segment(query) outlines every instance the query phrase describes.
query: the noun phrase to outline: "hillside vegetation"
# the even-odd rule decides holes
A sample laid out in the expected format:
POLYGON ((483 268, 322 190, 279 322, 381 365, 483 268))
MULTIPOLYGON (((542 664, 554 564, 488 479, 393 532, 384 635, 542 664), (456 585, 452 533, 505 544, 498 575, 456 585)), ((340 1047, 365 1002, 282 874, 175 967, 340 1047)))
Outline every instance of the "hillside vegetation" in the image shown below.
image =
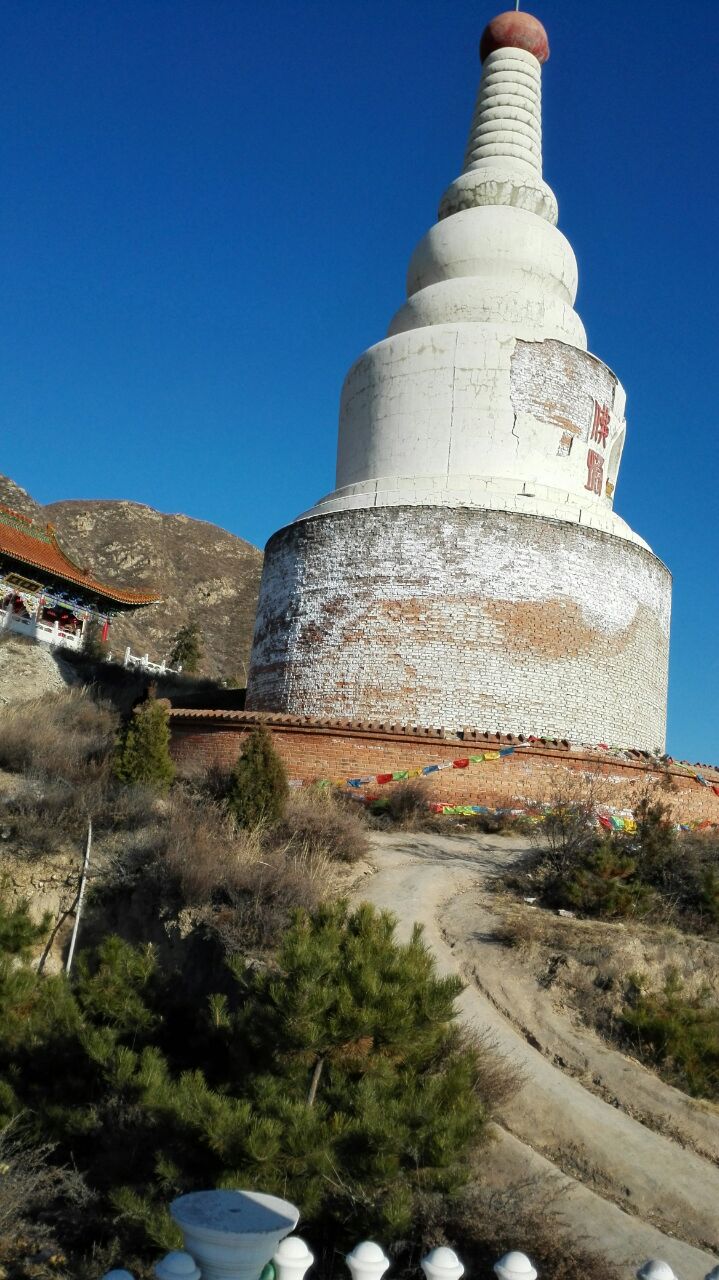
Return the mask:
POLYGON ((363 1233, 378 1232, 388 1242, 422 1234, 430 1206, 450 1205, 469 1176, 466 1156, 482 1139, 493 1107, 512 1085, 511 1072, 455 1025, 460 980, 439 978, 418 930, 406 945, 396 941, 392 916, 365 906, 352 912, 340 895, 349 870, 368 850, 363 818, 327 793, 290 795, 266 734, 251 738, 234 773, 172 778, 153 737, 151 769, 145 768, 137 725, 162 721, 162 702, 141 705, 123 726, 112 706, 75 689, 0 710, 0 819, 6 872, 82 847, 90 818, 95 836, 94 871, 77 960, 69 979, 53 961, 70 925, 30 907, 7 882, 0 906, 0 1125, 8 1135, 8 1168, 19 1181, 34 1168, 47 1192, 41 1208, 34 1193, 2 1214, 4 1187, 0 1179, 0 1260, 16 1278, 47 1273, 90 1277, 114 1259, 131 1260, 141 1275, 157 1250, 179 1243, 166 1209, 180 1191, 219 1185, 252 1185, 295 1197, 320 1249, 331 1251, 363 1233))

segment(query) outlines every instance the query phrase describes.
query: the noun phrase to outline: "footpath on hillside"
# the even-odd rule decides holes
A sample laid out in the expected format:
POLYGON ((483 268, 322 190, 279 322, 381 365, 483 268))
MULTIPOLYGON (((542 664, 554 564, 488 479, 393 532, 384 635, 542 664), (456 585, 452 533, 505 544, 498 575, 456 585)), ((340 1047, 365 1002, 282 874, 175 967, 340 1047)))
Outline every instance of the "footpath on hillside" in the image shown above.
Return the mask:
POLYGON ((371 860, 375 870, 357 885, 354 897, 393 911, 399 920, 398 936, 407 938, 415 920, 421 923, 442 973, 459 974, 468 985, 459 1001, 464 1021, 476 1031, 490 1035, 500 1052, 521 1069, 525 1082, 503 1112, 489 1156, 492 1182, 499 1188, 533 1185, 551 1194, 557 1215, 570 1234, 629 1273, 648 1258, 664 1258, 682 1280, 702 1280, 718 1261, 719 1245, 719 1108, 688 1097, 650 1073, 642 1065, 602 1042, 595 1033, 542 997, 535 979, 498 941, 500 915, 489 881, 525 855, 526 840, 488 835, 453 836, 373 832, 371 860))

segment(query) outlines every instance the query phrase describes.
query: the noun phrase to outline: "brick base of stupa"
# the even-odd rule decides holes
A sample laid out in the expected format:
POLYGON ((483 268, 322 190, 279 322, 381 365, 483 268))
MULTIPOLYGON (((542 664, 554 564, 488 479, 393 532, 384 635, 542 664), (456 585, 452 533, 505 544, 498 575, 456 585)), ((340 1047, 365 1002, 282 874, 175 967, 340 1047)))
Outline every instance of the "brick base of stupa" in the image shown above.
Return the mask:
POLYGON ((302 716, 359 718, 438 726, 453 734, 470 724, 489 731, 656 750, 664 748, 671 580, 666 568, 647 548, 585 525, 507 511, 454 507, 390 506, 334 512, 296 522, 275 534, 267 546, 248 687, 247 709, 302 716))

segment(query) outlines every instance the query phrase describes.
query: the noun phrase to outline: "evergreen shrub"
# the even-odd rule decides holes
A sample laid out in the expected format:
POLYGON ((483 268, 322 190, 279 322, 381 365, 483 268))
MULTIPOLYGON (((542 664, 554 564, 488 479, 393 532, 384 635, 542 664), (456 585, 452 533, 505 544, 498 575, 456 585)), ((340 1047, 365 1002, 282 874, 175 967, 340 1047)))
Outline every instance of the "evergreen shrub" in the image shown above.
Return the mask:
POLYGON ((168 706, 164 701, 150 698, 135 708, 118 742, 114 762, 114 774, 122 783, 147 785, 161 792, 168 790, 174 778, 174 768, 169 749, 170 736, 168 706))
POLYGON ((598 830, 593 802, 577 798, 554 805, 532 831, 536 851, 521 874, 512 873, 511 883, 523 893, 540 890, 546 905, 580 910, 584 914, 601 918, 645 917, 671 921, 684 929, 715 936, 719 930, 719 843, 714 832, 701 832, 691 835, 678 832, 667 807, 653 795, 644 796, 636 807, 636 831, 608 833, 598 830))
POLYGON ((664 1077, 693 1095, 719 1101, 719 1005, 710 990, 704 989, 695 995, 688 995, 677 973, 673 972, 669 976, 662 991, 657 993, 645 992, 638 977, 633 980, 629 1003, 623 1012, 623 1024, 634 1050, 641 1058, 658 1067, 664 1077))
POLYGON ((60 1218, 64 1246, 76 1257, 119 1234, 118 1256, 126 1263, 178 1242, 167 1212, 172 1195, 199 1188, 243 1185, 284 1195, 297 1203, 315 1246, 328 1253, 375 1232, 389 1244, 407 1239, 419 1226, 426 1198, 451 1200, 471 1174, 469 1154, 484 1135, 488 1118, 509 1087, 508 1066, 456 1026, 459 978, 440 977, 418 926, 407 943, 397 942, 394 917, 365 904, 352 912, 344 902, 314 912, 297 911, 272 965, 206 963, 201 972, 188 952, 179 970, 163 970, 151 947, 134 948, 110 936, 93 952, 80 957, 71 977, 39 975, 22 956, 28 934, 14 922, 12 949, 0 962, 0 1109, 7 1118, 24 1110, 43 1140, 58 1143, 56 1162, 81 1168, 96 1201, 79 1219, 60 1218))
POLYGON ((288 786, 285 768, 274 747, 271 735, 262 725, 251 732, 229 778, 228 803, 231 811, 241 826, 249 827, 276 822, 281 817, 288 795, 288 786))
POLYGON ((197 621, 191 621, 182 626, 174 638, 173 645, 168 662, 169 666, 174 669, 181 667, 183 674, 192 675, 198 672, 203 655, 202 642, 202 633, 197 621))

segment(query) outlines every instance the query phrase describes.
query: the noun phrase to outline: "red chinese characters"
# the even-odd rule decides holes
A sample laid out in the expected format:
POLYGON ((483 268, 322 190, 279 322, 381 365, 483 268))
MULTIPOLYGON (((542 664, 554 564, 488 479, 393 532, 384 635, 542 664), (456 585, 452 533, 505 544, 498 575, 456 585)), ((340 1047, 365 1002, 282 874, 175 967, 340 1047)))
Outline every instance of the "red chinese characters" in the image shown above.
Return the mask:
POLYGON ((590 448, 587 455, 588 478, 584 488, 598 495, 602 495, 603 479, 603 472, 604 460, 601 454, 590 448))
POLYGON ((590 437, 591 441, 601 444, 603 450, 605 447, 609 432, 610 410, 606 404, 600 405, 595 399, 594 404, 594 414, 590 437))

